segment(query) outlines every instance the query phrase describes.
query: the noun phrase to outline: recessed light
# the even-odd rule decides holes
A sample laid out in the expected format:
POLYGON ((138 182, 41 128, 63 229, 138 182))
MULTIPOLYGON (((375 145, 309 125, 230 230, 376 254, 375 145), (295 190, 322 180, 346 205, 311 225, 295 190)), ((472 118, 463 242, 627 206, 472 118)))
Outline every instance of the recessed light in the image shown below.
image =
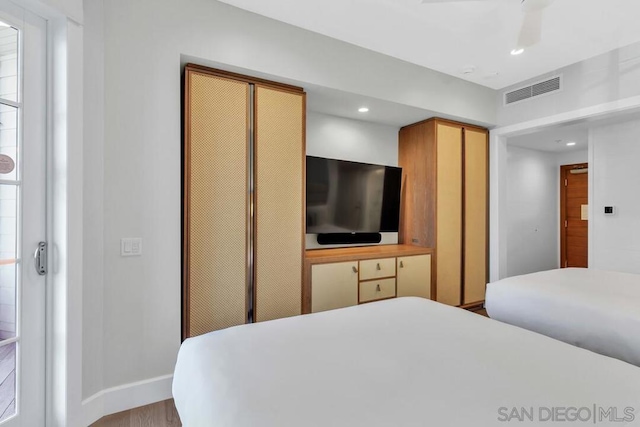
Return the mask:
POLYGON ((523 53, 524 51, 524 49, 522 48, 516 48, 518 49, 513 49, 510 53, 515 56, 515 55, 519 55, 523 53))
POLYGON ((575 146, 576 144, 576 142, 567 142, 566 145, 569 146, 575 146))
POLYGON ((364 113, 369 111, 370 110, 366 107, 362 107, 358 109, 359 112, 364 113))

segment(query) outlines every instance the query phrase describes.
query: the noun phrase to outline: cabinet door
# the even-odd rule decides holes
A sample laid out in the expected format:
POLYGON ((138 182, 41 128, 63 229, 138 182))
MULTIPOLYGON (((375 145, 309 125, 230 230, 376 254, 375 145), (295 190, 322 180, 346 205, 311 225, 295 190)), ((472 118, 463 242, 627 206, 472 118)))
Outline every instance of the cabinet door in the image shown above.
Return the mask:
POLYGON ((424 255, 410 256, 397 258, 397 297, 410 296, 415 296, 431 299, 431 255, 426 254, 424 255))
POLYGON ((319 264, 311 266, 311 311, 316 312, 351 306, 358 304, 358 277, 357 262, 343 262, 341 263, 319 264))
POLYGON ((437 215, 436 249, 437 301, 451 305, 460 305, 461 301, 462 218, 462 127, 438 123, 437 128, 437 215))
POLYGON ((256 85, 255 104, 256 126, 255 130, 256 198, 255 212, 256 222, 255 273, 255 320, 262 321, 301 314, 301 291, 304 242, 303 237, 305 158, 304 127, 305 95, 256 85))
POLYGON ((485 298, 485 291, 487 280, 487 244, 488 240, 487 233, 488 228, 487 224, 488 196, 487 188, 488 172, 488 150, 487 133, 483 131, 465 129, 465 208, 464 225, 465 229, 464 286, 463 304, 482 302, 485 298))
POLYGON ((249 116, 249 84, 189 70, 186 75, 185 102, 186 107, 185 122, 185 243, 183 337, 187 338, 215 330, 245 323, 247 318, 247 293, 245 285, 247 276, 246 249, 248 212, 247 199, 248 120, 249 116))

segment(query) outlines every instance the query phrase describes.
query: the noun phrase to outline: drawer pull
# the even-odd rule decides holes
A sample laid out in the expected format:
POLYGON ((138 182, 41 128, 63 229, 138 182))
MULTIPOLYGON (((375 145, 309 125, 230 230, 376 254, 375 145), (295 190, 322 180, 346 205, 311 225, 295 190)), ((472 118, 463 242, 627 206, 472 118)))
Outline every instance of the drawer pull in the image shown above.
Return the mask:
POLYGON ((354 266, 352 266, 353 271, 354 273, 358 273, 358 269, 354 266))
POLYGON ((376 292, 380 292, 381 290, 380 284, 377 284, 376 288, 376 292))
POLYGON ((404 267, 403 262, 404 261, 400 261, 399 267, 402 268, 404 267))
POLYGON ((377 268, 376 266, 377 270, 381 270, 381 268, 380 263, 377 263, 377 268))

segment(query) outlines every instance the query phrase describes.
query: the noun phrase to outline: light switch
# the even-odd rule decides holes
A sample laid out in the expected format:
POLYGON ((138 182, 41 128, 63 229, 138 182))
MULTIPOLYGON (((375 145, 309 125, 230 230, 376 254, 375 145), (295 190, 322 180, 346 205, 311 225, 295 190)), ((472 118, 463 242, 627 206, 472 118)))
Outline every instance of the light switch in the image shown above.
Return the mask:
POLYGON ((588 220, 588 205, 584 204, 582 205, 581 206, 581 220, 588 220))
POLYGON ((142 238, 121 238, 121 256, 140 256, 142 253, 142 238))

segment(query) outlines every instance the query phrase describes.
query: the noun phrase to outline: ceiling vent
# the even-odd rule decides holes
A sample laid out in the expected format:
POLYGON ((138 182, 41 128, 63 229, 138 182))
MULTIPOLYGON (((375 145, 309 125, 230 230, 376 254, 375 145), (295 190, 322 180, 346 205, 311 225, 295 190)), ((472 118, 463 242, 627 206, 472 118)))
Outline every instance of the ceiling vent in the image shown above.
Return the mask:
POLYGON ((504 94, 504 104, 507 105, 511 104, 535 97, 561 90, 561 75, 547 80, 525 87, 508 92, 504 94))

